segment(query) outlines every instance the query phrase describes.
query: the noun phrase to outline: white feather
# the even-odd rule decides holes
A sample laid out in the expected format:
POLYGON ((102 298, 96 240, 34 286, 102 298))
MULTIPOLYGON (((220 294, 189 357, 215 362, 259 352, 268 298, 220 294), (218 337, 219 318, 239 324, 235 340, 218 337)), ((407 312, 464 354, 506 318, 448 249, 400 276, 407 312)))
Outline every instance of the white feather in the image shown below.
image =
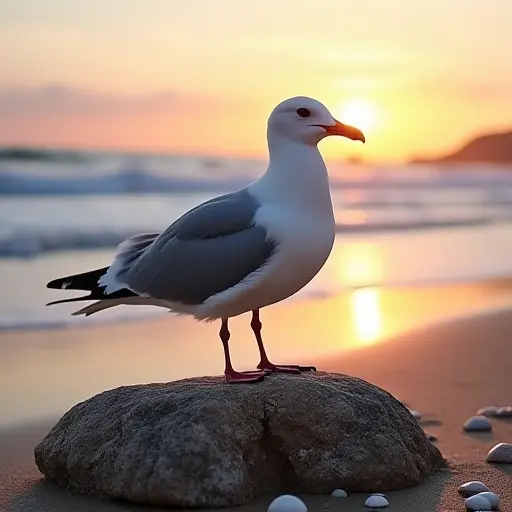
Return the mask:
POLYGON ((99 278, 98 283, 99 286, 105 286, 105 293, 108 294, 115 292, 122 289, 126 288, 126 285, 117 279, 117 273, 123 268, 123 264, 119 257, 120 256, 116 256, 113 262, 110 266, 106 273, 99 278))

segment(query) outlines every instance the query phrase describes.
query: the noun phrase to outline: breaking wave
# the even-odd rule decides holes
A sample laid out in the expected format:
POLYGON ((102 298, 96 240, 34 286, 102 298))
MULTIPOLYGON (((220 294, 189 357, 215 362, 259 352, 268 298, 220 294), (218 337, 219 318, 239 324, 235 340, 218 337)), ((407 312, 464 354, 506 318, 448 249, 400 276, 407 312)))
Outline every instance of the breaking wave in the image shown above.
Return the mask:
POLYGON ((0 172, 0 195, 104 195, 138 193, 199 192, 211 192, 227 190, 244 186, 250 182, 250 177, 216 177, 200 179, 170 176, 162 176, 145 171, 133 170, 126 170, 118 173, 83 177, 67 177, 39 176, 27 173, 0 172))
MULTIPOLYGON (((161 193, 213 192, 230 190, 245 186, 261 173, 261 164, 246 162, 239 167, 235 164, 230 169, 226 168, 226 164, 207 161, 200 161, 186 168, 174 164, 181 172, 158 172, 135 165, 131 168, 126 164, 114 170, 110 168, 103 172, 91 172, 90 162, 87 166, 74 165, 72 171, 54 174, 39 171, 0 169, 0 195, 22 196, 27 195, 97 195, 161 193)), ((512 172, 508 172, 488 170, 484 172, 426 172, 410 173, 406 176, 398 176, 394 173, 381 172, 377 169, 369 175, 350 173, 346 175, 335 173, 331 176, 331 187, 336 188, 387 191, 396 191, 418 188, 425 190, 466 188, 475 189, 484 187, 492 190, 499 196, 502 187, 512 189, 512 172)))
MULTIPOLYGON (((25 231, 21 233, 0 234, 0 258, 32 258, 48 252, 90 250, 114 248, 124 240, 129 237, 142 231, 139 230, 125 230, 99 229, 88 231, 82 230, 70 231, 25 231)), ((495 218, 475 217, 466 219, 427 220, 407 223, 401 221, 397 222, 371 222, 355 225, 338 223, 335 230, 340 234, 349 234, 399 231, 403 232, 408 231, 449 228, 454 227, 470 227, 486 225, 508 220, 507 218, 495 218)))

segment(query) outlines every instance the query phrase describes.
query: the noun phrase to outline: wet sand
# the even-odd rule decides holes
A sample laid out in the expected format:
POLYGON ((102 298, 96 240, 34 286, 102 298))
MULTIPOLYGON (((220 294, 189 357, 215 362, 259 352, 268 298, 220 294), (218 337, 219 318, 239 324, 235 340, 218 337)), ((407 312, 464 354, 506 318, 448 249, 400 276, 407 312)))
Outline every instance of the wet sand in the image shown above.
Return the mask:
MULTIPOLYGON (((499 442, 512 442, 512 420, 493 420, 493 433, 468 435, 461 430, 463 422, 483 405, 503 405, 512 403, 512 309, 499 312, 476 315, 431 326, 418 328, 393 336, 387 342, 359 344, 360 349, 347 351, 340 355, 326 355, 317 365, 319 369, 350 374, 363 378, 384 388, 423 414, 422 427, 438 436, 436 444, 449 462, 449 471, 440 473, 418 487, 389 493, 390 509, 398 511, 443 512, 464 510, 463 501, 456 492, 458 485, 469 480, 481 480, 502 498, 501 511, 512 512, 512 466, 485 464, 485 456, 489 448, 499 442)), ((33 449, 59 417, 55 417, 47 421, 31 422, 4 428, 0 434, 0 507, 7 511, 104 512, 151 510, 124 503, 102 502, 76 495, 43 480, 33 461, 33 449)), ((143 323, 131 326, 101 327, 62 332, 61 336, 74 337, 76 345, 68 349, 75 354, 83 346, 76 340, 80 335, 104 340, 108 339, 114 350, 120 351, 119 339, 130 345, 132 337, 140 336, 143 323)), ((366 495, 354 495, 347 500, 335 501, 323 496, 304 496, 310 510, 361 510, 366 495)), ((335 321, 336 301, 321 301, 309 308, 319 308, 331 324, 335 321)), ((248 511, 266 510, 271 496, 235 510, 248 511)), ((161 332, 164 327, 161 321, 147 323, 144 332, 161 332)), ((285 313, 301 318, 301 306, 294 305, 274 315, 285 313)), ((173 325, 177 332, 185 335, 189 324, 177 322, 173 325)), ((18 340, 28 342, 27 333, 14 333, 18 340)), ((39 332, 40 337, 51 335, 39 332)), ((273 324, 271 313, 269 325, 273 324)))

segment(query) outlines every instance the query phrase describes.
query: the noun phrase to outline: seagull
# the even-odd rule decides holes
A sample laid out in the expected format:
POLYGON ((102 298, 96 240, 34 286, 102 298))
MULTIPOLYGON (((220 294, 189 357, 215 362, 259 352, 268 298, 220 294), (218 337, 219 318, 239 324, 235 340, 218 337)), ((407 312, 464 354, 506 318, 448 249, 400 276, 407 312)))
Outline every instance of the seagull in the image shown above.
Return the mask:
POLYGON ((225 361, 225 380, 229 383, 259 382, 272 372, 297 373, 317 370, 312 366, 273 364, 268 358, 262 339, 260 309, 292 296, 313 279, 329 257, 335 239, 335 222, 326 166, 317 146, 327 136, 340 136, 365 143, 365 137, 359 129, 337 121, 323 104, 312 98, 297 96, 279 103, 270 114, 267 125, 269 163, 265 172, 246 187, 211 199, 191 209, 160 233, 139 234, 129 238, 120 244, 110 266, 52 280, 47 284, 47 288, 89 291, 89 295, 54 301, 47 304, 92 300, 96 302, 71 314, 87 316, 118 305, 153 305, 206 322, 221 320, 219 335, 223 345, 225 361), (248 312, 252 313, 251 327, 259 349, 260 361, 254 371, 235 371, 230 358, 228 319, 248 312))

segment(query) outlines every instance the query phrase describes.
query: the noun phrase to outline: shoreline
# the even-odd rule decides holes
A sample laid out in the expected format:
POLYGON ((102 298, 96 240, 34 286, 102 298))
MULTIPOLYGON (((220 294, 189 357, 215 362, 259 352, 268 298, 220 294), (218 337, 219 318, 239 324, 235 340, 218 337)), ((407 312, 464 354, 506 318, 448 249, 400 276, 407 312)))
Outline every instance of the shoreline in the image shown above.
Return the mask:
MULTIPOLYGON (((382 294, 412 294, 416 295, 425 294, 431 291, 453 291, 459 289, 479 290, 497 294, 502 290, 504 296, 509 292, 509 303, 512 308, 512 275, 507 274, 498 276, 470 276, 447 280, 421 281, 415 281, 398 283, 392 282, 383 284, 375 283, 342 288, 338 292, 330 291, 312 291, 302 294, 297 294, 280 303, 271 306, 283 307, 287 308, 306 303, 345 298, 363 289, 373 289, 382 294)), ((163 308, 153 308, 154 313, 150 313, 146 315, 129 315, 118 317, 114 316, 100 320, 80 318, 78 322, 68 323, 53 321, 42 322, 38 324, 17 324, 13 321, 13 326, 0 326, 0 337, 11 334, 36 331, 51 332, 74 329, 87 329, 97 327, 120 327, 128 323, 146 323, 168 319, 168 311, 163 308)), ((485 304, 481 310, 485 312, 489 308, 485 304)), ((68 319, 71 315, 66 312, 62 314, 68 319)), ((180 316, 171 313, 172 318, 180 316)), ((268 311, 267 307, 263 311, 268 311)))
MULTIPOLYGON (((221 375, 224 369, 221 344, 218 338, 218 326, 214 323, 201 323, 187 317, 166 314, 157 318, 137 319, 131 322, 94 323, 60 329, 1 331, 0 336, 0 387, 10 392, 0 395, 0 427, 16 425, 62 414, 73 404, 107 388, 136 383, 160 382, 202 375, 221 375)), ((371 347, 373 355, 392 339, 422 329, 434 329, 440 326, 502 311, 512 310, 512 286, 509 279, 476 286, 472 283, 440 288, 382 290, 371 288, 356 290, 351 295, 284 302, 262 310, 263 335, 268 354, 274 362, 284 364, 312 364, 320 368, 322 361, 344 359, 371 347)), ((259 358, 247 314, 230 320, 232 337, 230 344, 235 368, 242 370, 254 368, 259 358)))
MULTIPOLYGON (((354 375, 384 388, 424 415, 420 423, 424 429, 438 436, 436 444, 449 462, 449 470, 435 475, 418 487, 387 493, 392 509, 401 512, 416 510, 426 512, 460 510, 464 503, 456 491, 461 483, 471 480, 481 480, 500 496, 502 501, 501 510, 512 510, 512 465, 490 465, 484 462, 488 448, 499 442, 510 442, 512 438, 512 422, 508 420, 493 420, 493 433, 469 434, 462 432, 462 423, 480 407, 486 405, 505 405, 510 401, 512 346, 509 335, 512 329, 512 310, 479 315, 430 327, 421 327, 393 337, 386 342, 319 360, 319 369, 354 375)), ((33 460, 33 449, 58 418, 42 422, 29 422, 0 430, 0 506, 11 512, 68 512, 134 512, 141 509, 126 503, 99 501, 76 495, 42 480, 33 460)), ((324 510, 329 498, 325 496, 304 496, 310 511, 324 510)), ((366 496, 357 494, 343 502, 343 509, 349 512, 360 510, 366 496)), ((268 496, 235 510, 253 512, 264 510, 270 501, 268 496)), ((165 509, 148 508, 153 511, 165 509)))

